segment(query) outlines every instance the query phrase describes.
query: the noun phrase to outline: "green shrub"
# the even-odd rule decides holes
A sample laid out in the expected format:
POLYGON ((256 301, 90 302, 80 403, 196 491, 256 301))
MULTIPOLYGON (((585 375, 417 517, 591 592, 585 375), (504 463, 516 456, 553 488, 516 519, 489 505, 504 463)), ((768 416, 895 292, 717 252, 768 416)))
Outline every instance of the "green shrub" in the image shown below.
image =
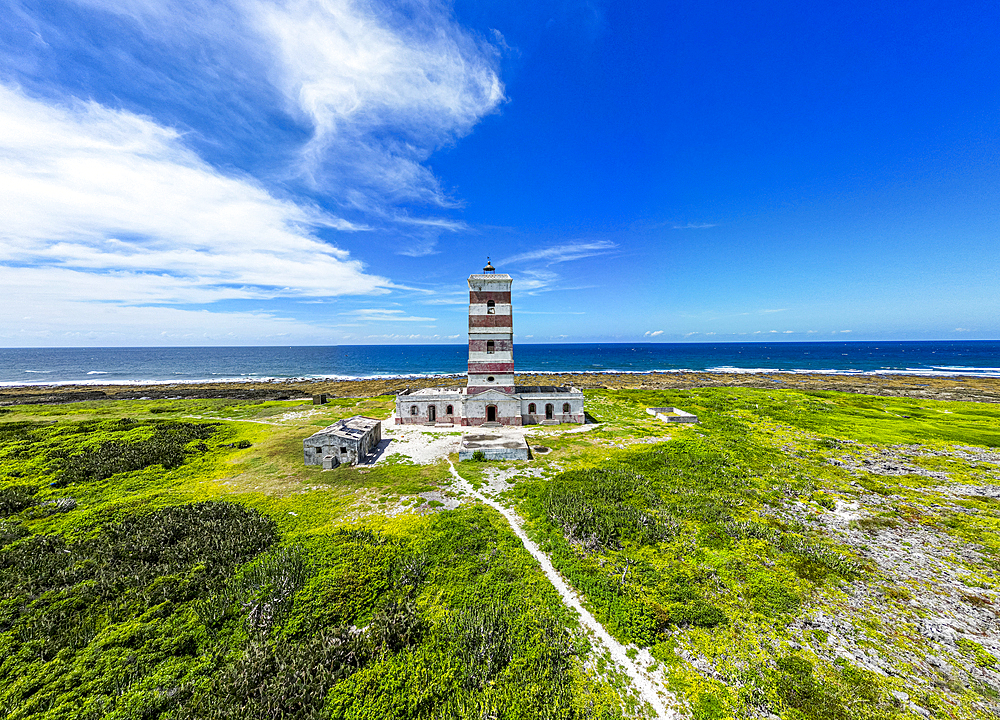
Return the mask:
MULTIPOLYGON (((182 423, 167 421, 154 421, 148 425, 153 430, 150 437, 138 439, 111 440, 73 452, 64 450, 53 454, 61 460, 61 468, 53 485, 58 487, 69 484, 103 480, 119 473, 139 470, 154 465, 161 465, 165 470, 180 466, 185 460, 186 445, 193 440, 203 440, 212 436, 218 425, 182 423)), ((130 429, 138 421, 123 419, 117 429, 130 429)))
POLYGON ((322 710, 329 691, 338 680, 348 677, 367 662, 369 655, 364 636, 355 634, 346 628, 338 627, 299 642, 280 641, 273 644, 261 639, 253 639, 236 659, 224 666, 208 688, 198 691, 187 689, 189 697, 174 717, 178 720, 316 720, 327 717, 322 710))
POLYGON ((0 517, 7 517, 20 512, 36 504, 35 496, 38 487, 26 485, 13 485, 0 489, 0 517))

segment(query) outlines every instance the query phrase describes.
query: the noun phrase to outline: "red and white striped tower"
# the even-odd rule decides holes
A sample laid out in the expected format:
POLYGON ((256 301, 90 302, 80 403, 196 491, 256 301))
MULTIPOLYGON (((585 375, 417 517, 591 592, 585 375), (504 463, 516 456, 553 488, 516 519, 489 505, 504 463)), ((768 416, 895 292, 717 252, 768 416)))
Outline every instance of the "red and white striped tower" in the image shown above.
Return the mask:
POLYGON ((467 394, 471 395, 495 388, 507 393, 514 393, 513 333, 512 328, 511 293, 512 277, 505 274, 497 274, 489 260, 482 273, 470 275, 468 279, 470 294, 469 317, 469 352, 467 394))

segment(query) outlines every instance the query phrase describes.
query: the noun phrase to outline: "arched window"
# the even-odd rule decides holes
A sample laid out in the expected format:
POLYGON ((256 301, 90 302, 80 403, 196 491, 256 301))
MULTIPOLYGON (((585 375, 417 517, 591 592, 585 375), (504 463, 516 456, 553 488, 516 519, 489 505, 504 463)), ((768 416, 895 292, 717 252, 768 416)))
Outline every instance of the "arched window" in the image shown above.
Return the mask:
POLYGON ((416 405, 412 405, 410 411, 411 416, 415 416, 418 415, 418 408, 416 405))
POLYGON ((446 414, 448 415, 452 415, 453 413, 453 407, 452 405, 448 405, 446 409, 446 414))
POLYGON ((537 412, 535 403, 530 403, 528 407, 528 413, 530 414, 534 414, 537 412))
POLYGON ((487 302, 487 314, 495 314, 495 301, 491 300, 487 302))
POLYGON ((486 350, 487 354, 494 354, 495 350, 495 343, 492 339, 487 341, 486 350))
POLYGON ((571 407, 569 403, 564 403, 563 406, 563 413, 570 413, 571 411, 571 407))

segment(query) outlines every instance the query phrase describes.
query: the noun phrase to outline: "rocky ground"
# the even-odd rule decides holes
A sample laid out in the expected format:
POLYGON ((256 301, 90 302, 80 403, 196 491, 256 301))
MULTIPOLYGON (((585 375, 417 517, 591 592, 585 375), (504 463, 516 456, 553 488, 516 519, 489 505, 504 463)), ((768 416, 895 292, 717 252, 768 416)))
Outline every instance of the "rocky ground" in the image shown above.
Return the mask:
POLYGON ((980 543, 963 539, 946 530, 951 517, 980 513, 974 501, 997 502, 1000 498, 1000 453, 959 445, 948 451, 914 444, 883 448, 843 440, 840 454, 828 460, 862 482, 852 482, 853 499, 837 501, 832 509, 793 499, 775 514, 783 520, 815 525, 868 561, 877 581, 851 584, 848 590, 828 593, 813 610, 789 625, 791 649, 805 649, 834 663, 839 658, 877 674, 902 679, 911 690, 892 693, 901 706, 920 716, 930 717, 937 708, 928 691, 933 687, 960 693, 968 687, 980 696, 973 710, 987 714, 998 712, 996 689, 1000 684, 1000 592, 990 573, 983 575, 982 568, 991 566, 988 553, 980 543), (925 458, 958 461, 976 476, 976 484, 957 481, 950 472, 928 469, 918 464, 925 458), (924 477, 934 485, 890 485, 871 491, 861 484, 873 477, 924 477))

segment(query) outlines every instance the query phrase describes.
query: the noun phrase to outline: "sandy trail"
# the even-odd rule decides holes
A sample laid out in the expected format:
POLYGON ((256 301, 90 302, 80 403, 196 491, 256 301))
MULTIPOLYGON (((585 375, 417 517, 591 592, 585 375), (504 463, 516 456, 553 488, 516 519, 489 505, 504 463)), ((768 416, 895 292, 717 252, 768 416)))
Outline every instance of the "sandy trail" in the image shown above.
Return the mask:
MULTIPOLYGON (((670 719, 680 717, 665 706, 652 676, 628 656, 626 647, 613 638, 588 610, 583 607, 576 593, 566 582, 554 567, 546 554, 527 536, 522 527, 520 517, 513 511, 474 489, 457 471, 449 458, 448 465, 458 488, 498 511, 505 518, 528 552, 539 562, 544 573, 557 590, 565 604, 577 612, 583 625, 592 632, 609 652, 611 659, 629 676, 638 692, 642 702, 648 704, 659 718, 670 719)), ((635 657, 648 665, 655 662, 644 649, 635 657)))

